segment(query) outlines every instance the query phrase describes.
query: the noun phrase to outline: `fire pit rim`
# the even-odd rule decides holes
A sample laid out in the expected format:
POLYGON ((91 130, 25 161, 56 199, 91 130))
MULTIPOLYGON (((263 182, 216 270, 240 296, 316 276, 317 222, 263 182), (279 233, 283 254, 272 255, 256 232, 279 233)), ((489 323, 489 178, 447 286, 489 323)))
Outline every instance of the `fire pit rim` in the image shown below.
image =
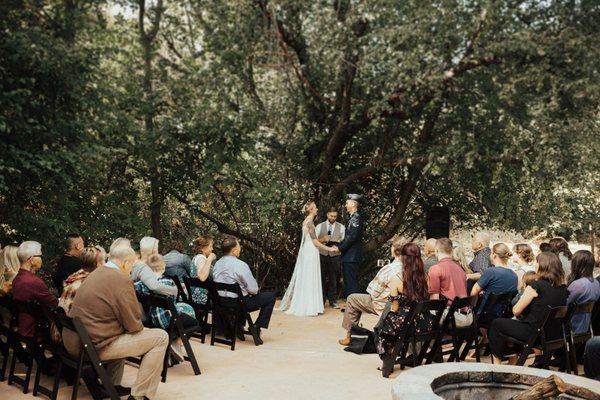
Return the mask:
POLYGON ((425 400, 439 400, 443 398, 434 393, 432 386, 434 380, 446 374, 458 372, 485 372, 529 375, 535 377, 545 378, 553 374, 555 374, 569 384, 578 386, 589 390, 600 395, 600 382, 582 377, 567 374, 559 372, 527 367, 479 363, 445 363, 441 364, 433 364, 422 366, 401 372, 399 376, 395 379, 392 385, 392 398, 395 400, 416 399, 425 400))

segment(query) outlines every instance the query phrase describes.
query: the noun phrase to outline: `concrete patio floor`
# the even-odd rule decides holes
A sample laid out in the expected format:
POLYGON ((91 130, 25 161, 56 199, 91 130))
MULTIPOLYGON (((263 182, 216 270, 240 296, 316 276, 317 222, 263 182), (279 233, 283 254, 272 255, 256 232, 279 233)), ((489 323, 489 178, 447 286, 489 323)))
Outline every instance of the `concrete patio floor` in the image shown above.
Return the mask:
MULTIPOLYGON (((234 352, 222 345, 211 346, 207 343, 203 344, 194 339, 192 344, 203 374, 195 377, 188 362, 169 368, 167 383, 160 383, 157 399, 301 399, 326 399, 330 400, 354 398, 390 399, 392 380, 383 378, 377 368, 380 364, 379 357, 373 354, 359 356, 345 351, 336 341, 345 333, 341 327, 342 314, 337 310, 326 308, 324 316, 303 318, 288 316, 278 311, 274 313, 270 329, 263 332, 264 345, 258 347, 254 346, 249 335, 244 343, 238 341, 234 352)), ((33 398, 31 391, 26 395, 15 386, 7 386, 6 381, 0 383, 0 399, 20 400, 33 398)), ((123 384, 129 387, 135 378, 136 368, 127 365, 123 384)), ((71 389, 63 384, 59 393, 59 399, 70 399, 71 389)), ((375 316, 364 316, 365 327, 371 328, 376 322, 375 316)), ((79 399, 92 399, 83 384, 79 395, 79 399)), ((397 369, 391 378, 395 377, 401 372, 397 369)), ((49 379, 45 376, 43 380, 48 386, 49 379)))

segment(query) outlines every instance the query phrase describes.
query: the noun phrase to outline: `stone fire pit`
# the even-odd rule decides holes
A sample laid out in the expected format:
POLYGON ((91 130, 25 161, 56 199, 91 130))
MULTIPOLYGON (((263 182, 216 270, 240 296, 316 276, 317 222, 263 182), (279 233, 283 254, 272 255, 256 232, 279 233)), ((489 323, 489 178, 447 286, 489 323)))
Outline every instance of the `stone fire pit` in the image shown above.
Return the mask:
POLYGON ((393 381, 392 396, 394 400, 438 400, 443 399, 450 400, 483 399, 507 400, 532 386, 550 375, 555 374, 567 384, 567 392, 555 398, 570 399, 600 400, 600 382, 567 374, 534 368, 505 365, 497 365, 478 363, 448 363, 427 365, 404 371, 393 381))

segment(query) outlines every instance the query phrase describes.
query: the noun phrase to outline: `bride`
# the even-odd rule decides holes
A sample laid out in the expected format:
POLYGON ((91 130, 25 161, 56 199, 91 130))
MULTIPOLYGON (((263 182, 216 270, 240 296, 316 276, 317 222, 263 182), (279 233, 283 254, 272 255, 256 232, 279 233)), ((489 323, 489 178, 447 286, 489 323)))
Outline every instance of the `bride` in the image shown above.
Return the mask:
POLYGON ((304 205, 303 210, 306 216, 302 226, 302 239, 293 274, 289 285, 281 302, 280 310, 287 310, 286 314, 298 316, 315 316, 323 312, 324 306, 321 282, 320 255, 318 250, 333 251, 335 250, 323 244, 317 239, 315 227, 313 220, 317 215, 318 210, 314 202, 310 201, 304 205))

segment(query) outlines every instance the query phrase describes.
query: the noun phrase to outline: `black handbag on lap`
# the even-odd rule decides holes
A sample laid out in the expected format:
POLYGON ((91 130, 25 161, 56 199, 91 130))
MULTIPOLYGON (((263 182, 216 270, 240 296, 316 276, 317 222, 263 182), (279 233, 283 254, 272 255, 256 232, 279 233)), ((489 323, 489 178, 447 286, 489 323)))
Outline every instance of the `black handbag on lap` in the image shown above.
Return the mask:
POLYGON ((376 349, 374 339, 374 333, 367 329, 357 325, 353 325, 350 331, 350 344, 343 350, 357 354, 372 354, 376 353, 376 349))

